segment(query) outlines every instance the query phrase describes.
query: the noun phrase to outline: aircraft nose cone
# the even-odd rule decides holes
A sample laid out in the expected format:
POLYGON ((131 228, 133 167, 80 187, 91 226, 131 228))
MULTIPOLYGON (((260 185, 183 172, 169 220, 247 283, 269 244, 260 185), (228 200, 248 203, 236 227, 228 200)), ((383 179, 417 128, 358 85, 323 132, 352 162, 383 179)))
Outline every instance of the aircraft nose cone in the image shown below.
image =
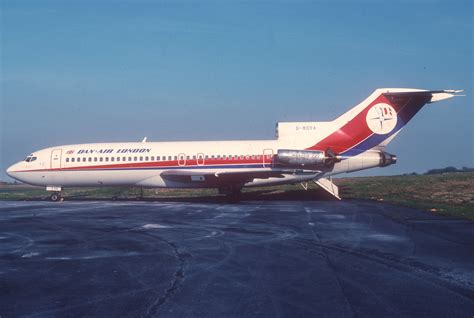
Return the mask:
POLYGON ((11 165, 11 166, 7 168, 6 173, 9 176, 13 178, 15 178, 15 168, 16 164, 15 164, 11 165))

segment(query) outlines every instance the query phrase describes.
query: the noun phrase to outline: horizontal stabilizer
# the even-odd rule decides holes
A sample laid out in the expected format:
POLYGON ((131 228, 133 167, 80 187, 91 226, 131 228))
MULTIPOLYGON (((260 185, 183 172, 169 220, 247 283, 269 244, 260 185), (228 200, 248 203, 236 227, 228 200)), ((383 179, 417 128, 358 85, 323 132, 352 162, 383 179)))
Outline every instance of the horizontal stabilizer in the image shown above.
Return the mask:
POLYGON ((420 90, 415 89, 411 90, 407 90, 403 91, 393 90, 383 93, 383 95, 388 96, 396 96, 400 97, 407 96, 405 97, 412 96, 427 96, 427 103, 432 103, 451 98, 461 96, 466 96, 458 94, 463 92, 463 90, 420 90))

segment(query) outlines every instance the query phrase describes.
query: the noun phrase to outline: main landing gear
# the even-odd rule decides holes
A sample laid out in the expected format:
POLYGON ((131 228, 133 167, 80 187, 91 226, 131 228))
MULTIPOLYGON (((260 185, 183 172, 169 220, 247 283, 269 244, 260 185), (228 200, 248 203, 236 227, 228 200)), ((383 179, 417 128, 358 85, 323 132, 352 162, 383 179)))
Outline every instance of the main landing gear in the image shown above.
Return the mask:
POLYGON ((222 186, 218 188, 219 194, 224 194, 229 202, 239 202, 241 198, 241 192, 242 186, 236 185, 228 185, 226 186, 222 186))

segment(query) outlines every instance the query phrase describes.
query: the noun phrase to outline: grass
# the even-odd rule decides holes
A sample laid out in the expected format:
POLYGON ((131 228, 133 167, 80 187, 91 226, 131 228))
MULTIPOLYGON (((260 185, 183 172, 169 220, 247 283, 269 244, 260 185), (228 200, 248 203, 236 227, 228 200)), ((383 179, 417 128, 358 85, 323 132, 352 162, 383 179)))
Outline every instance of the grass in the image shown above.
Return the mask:
POLYGON ((458 217, 466 219, 474 220, 474 172, 466 172, 464 173, 450 173, 434 175, 415 175, 380 177, 367 177, 338 179, 337 183, 341 188, 343 198, 365 199, 369 199, 388 202, 412 207, 429 211, 438 214, 453 217, 458 217))
MULTIPOLYGON (((474 220, 474 172, 464 172, 462 173, 450 173, 434 175, 413 175, 403 176, 347 178, 335 179, 335 183, 339 186, 341 196, 346 199, 364 199, 382 201, 416 208, 447 216, 474 220)), ((203 201, 218 202, 225 201, 224 197, 218 195, 216 189, 163 189, 113 188, 109 187, 99 188, 66 188, 63 192, 63 196, 71 200, 150 200, 203 201)), ((313 184, 308 192, 297 185, 287 185, 264 188, 252 188, 244 189, 243 199, 274 200, 312 200, 320 198, 331 198, 313 184)), ((49 198, 49 193, 42 188, 23 185, 0 185, 0 200, 43 200, 49 198)))

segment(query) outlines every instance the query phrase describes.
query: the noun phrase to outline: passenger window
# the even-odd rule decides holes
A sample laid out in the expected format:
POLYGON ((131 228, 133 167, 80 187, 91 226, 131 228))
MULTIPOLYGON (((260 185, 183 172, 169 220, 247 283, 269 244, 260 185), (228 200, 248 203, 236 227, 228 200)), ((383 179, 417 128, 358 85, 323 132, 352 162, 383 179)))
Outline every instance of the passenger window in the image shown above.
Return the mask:
POLYGON ((92 162, 92 157, 89 157, 88 160, 90 162, 92 162))
POLYGON ((214 159, 214 155, 211 155, 211 159, 214 159))
POLYGON ((186 156, 186 160, 190 160, 190 156, 186 156))
POLYGON ((122 161, 126 161, 126 157, 122 157, 122 161))
POLYGON ((207 160, 209 158, 208 155, 205 155, 205 159, 207 160))
POLYGON ((172 160, 172 157, 170 156, 168 156, 168 160, 172 160))
POLYGON ((134 161, 137 161, 138 159, 138 157, 134 157, 134 161))
POLYGON ((112 157, 110 158, 112 162, 114 161, 114 157, 112 157))
POLYGON ((71 158, 71 162, 75 162, 75 158, 71 158))
POLYGON ((77 162, 80 162, 80 158, 77 158, 77 162))
POLYGON ((132 157, 128 157, 128 161, 132 161, 132 157))
POLYGON ((116 161, 120 161, 120 159, 122 158, 118 157, 117 156, 116 161))
POLYGON ((155 160, 153 155, 152 157, 151 155, 151 161, 154 161, 155 160))
POLYGON ((176 156, 174 156, 174 160, 177 160, 179 158, 176 156))
POLYGON ((109 157, 105 157, 105 161, 108 162, 109 161, 109 157))
POLYGON ((157 156, 156 159, 158 161, 160 161, 160 156, 157 156))
POLYGON ((69 162, 69 158, 66 158, 66 162, 69 162))
POLYGON ((138 158, 141 159, 138 161, 143 161, 143 157, 138 158))
POLYGON ((100 157, 99 160, 101 162, 103 162, 103 157, 100 157))
POLYGON ((196 158, 196 155, 193 155, 193 160, 197 159, 196 158))

